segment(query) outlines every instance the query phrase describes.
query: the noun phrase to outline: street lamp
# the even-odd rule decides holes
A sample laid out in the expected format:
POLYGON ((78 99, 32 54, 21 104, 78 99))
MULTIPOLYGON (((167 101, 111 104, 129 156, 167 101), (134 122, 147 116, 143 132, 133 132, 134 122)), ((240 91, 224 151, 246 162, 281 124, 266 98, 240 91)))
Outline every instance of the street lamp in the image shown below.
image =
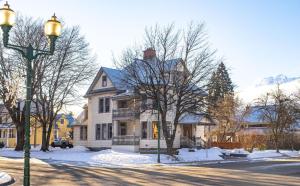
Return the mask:
POLYGON ((31 100, 32 94, 31 96, 32 82, 32 60, 36 59, 39 55, 53 55, 55 48, 55 42, 57 38, 61 33, 61 23, 56 19, 55 13, 51 18, 51 19, 46 22, 45 27, 45 34, 48 38, 50 43, 49 51, 37 49, 34 49, 30 43, 28 46, 20 46, 12 44, 9 44, 9 32, 14 24, 15 22, 15 13, 10 7, 7 1, 0 10, 0 25, 3 32, 3 45, 8 48, 15 50, 21 53, 23 57, 27 59, 26 68, 27 66, 26 73, 26 91, 25 114, 25 138, 24 151, 25 149, 24 158, 24 175, 23 186, 30 186, 30 108, 31 100))

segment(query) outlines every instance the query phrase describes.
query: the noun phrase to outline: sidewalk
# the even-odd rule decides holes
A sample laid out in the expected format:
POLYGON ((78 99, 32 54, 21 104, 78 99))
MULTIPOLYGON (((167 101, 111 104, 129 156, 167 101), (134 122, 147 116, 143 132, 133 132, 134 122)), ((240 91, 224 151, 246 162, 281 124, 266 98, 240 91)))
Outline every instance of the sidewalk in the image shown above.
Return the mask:
POLYGON ((12 184, 14 181, 14 179, 8 174, 4 172, 0 172, 0 186, 4 186, 12 184))

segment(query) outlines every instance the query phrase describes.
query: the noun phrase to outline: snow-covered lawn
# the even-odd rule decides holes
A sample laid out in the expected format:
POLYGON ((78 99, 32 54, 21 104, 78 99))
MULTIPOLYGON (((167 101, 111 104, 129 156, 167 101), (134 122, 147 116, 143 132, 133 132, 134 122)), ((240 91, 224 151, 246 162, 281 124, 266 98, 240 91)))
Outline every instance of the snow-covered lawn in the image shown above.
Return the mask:
MULTIPOLYGON (((101 166, 125 166, 129 165, 152 164, 156 164, 157 160, 157 154, 144 154, 128 152, 119 152, 111 150, 106 150, 95 152, 90 151, 84 147, 78 146, 71 149, 51 148, 49 152, 43 152, 38 149, 31 149, 31 157, 42 160, 48 160, 59 161, 84 163, 88 165, 101 166)), ((224 160, 218 155, 222 155, 221 149, 217 148, 213 148, 206 150, 195 150, 195 152, 189 152, 188 149, 180 149, 178 154, 175 158, 161 153, 161 163, 175 163, 188 162, 201 161, 220 160, 224 160)), ((9 157, 23 157, 23 152, 17 152, 12 149, 2 149, 0 152, 0 156, 9 157)))
MULTIPOLYGON (((128 152, 121 152, 110 150, 106 150, 95 152, 90 151, 84 147, 77 146, 71 149, 50 148, 50 152, 43 152, 38 149, 40 148, 31 149, 31 156, 33 161, 37 160, 36 159, 48 162, 50 161, 55 162, 74 164, 78 165, 99 166, 133 166, 145 164, 157 164, 157 154, 144 154, 128 152)), ((247 154, 247 159, 251 160, 254 159, 258 159, 280 157, 284 156, 287 157, 300 157, 299 151, 295 151, 281 150, 279 154, 274 150, 254 151, 251 153, 242 149, 225 150, 214 147, 210 149, 195 150, 194 152, 189 152, 189 149, 180 149, 179 154, 173 157, 161 153, 161 163, 169 164, 171 163, 173 164, 190 162, 213 161, 218 161, 223 160, 222 153, 229 155, 232 154, 247 154)), ((5 148, 0 150, 0 156, 9 157, 23 157, 24 152, 17 152, 12 149, 5 148)))

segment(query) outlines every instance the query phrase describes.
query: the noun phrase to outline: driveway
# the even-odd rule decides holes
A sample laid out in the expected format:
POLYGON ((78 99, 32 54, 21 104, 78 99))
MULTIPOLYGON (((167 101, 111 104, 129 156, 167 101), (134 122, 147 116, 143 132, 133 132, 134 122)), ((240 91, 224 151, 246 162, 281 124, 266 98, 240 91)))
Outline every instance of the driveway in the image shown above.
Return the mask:
MULTIPOLYGON (((184 166, 159 165, 147 165, 136 168, 115 168, 91 167, 68 165, 64 163, 49 163, 38 160, 33 160, 31 164, 31 184, 40 186, 45 185, 57 185, 61 186, 68 185, 82 186, 86 185, 90 186, 97 185, 235 185, 239 186, 250 185, 299 185, 300 181, 300 159, 275 159, 271 161, 260 161, 224 163, 217 164, 184 166)), ((14 185, 22 185, 23 163, 21 159, 0 158, 0 169, 15 177, 16 181, 14 185)))

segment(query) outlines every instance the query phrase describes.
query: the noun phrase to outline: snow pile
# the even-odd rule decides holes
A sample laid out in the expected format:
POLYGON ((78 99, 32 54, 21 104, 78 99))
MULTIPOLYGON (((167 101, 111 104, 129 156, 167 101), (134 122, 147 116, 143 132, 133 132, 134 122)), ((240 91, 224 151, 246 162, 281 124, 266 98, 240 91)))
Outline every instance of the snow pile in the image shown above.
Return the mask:
POLYGON ((276 157, 279 157, 283 155, 279 153, 278 153, 274 150, 265 150, 263 151, 254 151, 247 156, 250 159, 267 158, 276 157))
POLYGON ((12 179, 11 176, 4 172, 0 172, 0 185, 4 185, 8 183, 9 181, 10 183, 12 179))
POLYGON ((292 157, 299 157, 300 155, 300 151, 296 151, 284 150, 280 150, 280 153, 287 156, 292 157))
POLYGON ((179 150, 179 155, 178 153, 177 158, 180 160, 178 161, 185 162, 202 161, 220 160, 223 160, 223 158, 221 158, 222 153, 220 149, 213 147, 215 148, 207 149, 195 150, 195 152, 189 152, 189 150, 185 148, 179 150))
POLYGON ((236 149, 228 150, 226 151, 230 153, 228 154, 248 154, 250 153, 242 148, 240 149, 236 149))

